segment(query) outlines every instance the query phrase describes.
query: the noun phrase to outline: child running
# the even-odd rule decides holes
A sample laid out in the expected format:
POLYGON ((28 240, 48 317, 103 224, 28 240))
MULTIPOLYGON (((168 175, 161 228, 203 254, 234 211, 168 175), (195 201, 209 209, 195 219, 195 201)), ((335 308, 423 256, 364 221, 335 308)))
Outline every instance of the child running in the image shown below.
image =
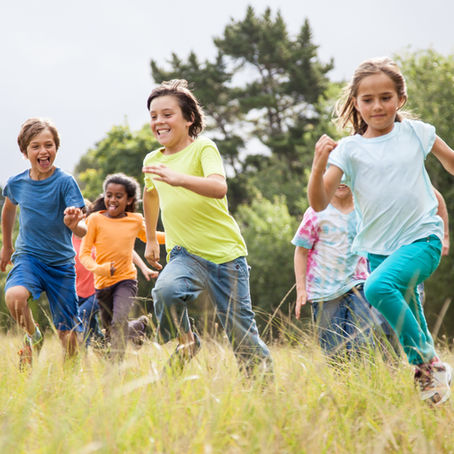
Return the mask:
POLYGON ((81 237, 85 235, 86 231, 82 210, 84 201, 78 186, 73 177, 54 165, 60 142, 59 134, 53 123, 46 119, 31 118, 22 125, 18 138, 18 143, 21 153, 30 163, 30 168, 9 179, 3 191, 5 200, 2 211, 2 223, 3 243, 0 255, 0 269, 4 271, 9 263, 13 262, 13 267, 8 274, 5 289, 5 302, 12 316, 25 331, 24 346, 19 352, 21 369, 32 365, 33 352, 39 352, 42 345, 43 337, 34 319, 28 304, 28 298, 37 299, 42 292, 46 292, 53 321, 65 352, 65 356, 74 356, 78 349, 76 331, 81 331, 75 284, 74 250, 71 241, 71 233, 81 237), (14 250, 12 242, 12 234, 18 205, 20 209, 19 231, 14 250))
POLYGON ((421 121, 406 119, 400 111, 407 99, 405 80, 397 65, 387 57, 364 61, 357 69, 337 109, 338 119, 343 128, 350 123, 355 134, 337 143, 325 134, 317 141, 308 190, 309 201, 314 210, 319 211, 326 207, 344 175, 353 193, 355 206, 360 216, 359 231, 351 247, 354 253, 367 254, 372 272, 365 285, 365 294, 368 301, 381 312, 397 334, 410 363, 415 366, 415 383, 419 386, 421 398, 437 406, 449 398, 452 367, 441 361, 436 353, 416 287, 433 273, 439 263, 442 250, 443 222, 437 214, 437 201, 424 165, 425 158, 431 151, 449 173, 454 174, 454 151, 436 135, 434 127, 421 121))
POLYGON ((152 292, 158 323, 159 341, 166 342, 178 335, 179 345, 163 371, 179 373, 200 348, 200 340, 193 331, 188 315, 188 307, 201 293, 206 293, 216 308, 218 317, 228 336, 241 369, 248 375, 252 374, 259 365, 264 372, 271 373, 272 363, 269 350, 259 336, 251 303, 249 288, 249 268, 246 261, 247 249, 237 223, 228 211, 226 194, 227 186, 221 157, 215 143, 209 139, 199 136, 204 126, 204 115, 199 103, 188 88, 186 80, 174 80, 162 84, 153 90, 148 99, 147 106, 151 116, 151 129, 162 147, 148 154, 144 161, 145 182, 144 209, 147 231, 147 243, 145 257, 153 267, 159 267, 160 252, 155 233, 160 207, 163 225, 166 233, 167 265, 161 273, 152 292))
MULTIPOLYGON (((106 331, 105 336, 111 347, 110 352, 111 357, 116 360, 122 360, 124 356, 128 334, 128 315, 137 292, 137 271, 133 264, 133 252, 135 239, 139 238, 146 243, 146 236, 143 216, 135 211, 140 195, 140 188, 136 180, 121 173, 107 176, 103 184, 104 193, 92 204, 87 221, 88 232, 82 242, 80 252, 80 261, 85 268, 95 274, 96 297, 100 307, 101 322, 106 331), (96 259, 92 258, 92 250, 94 246, 96 259)), ((153 277, 157 277, 158 273, 153 270, 153 277)))
POLYGON ((312 304, 314 321, 316 326, 321 347, 329 356, 338 356, 343 353, 359 352, 369 344, 373 346, 372 329, 376 319, 364 297, 363 285, 368 276, 368 264, 365 258, 351 252, 351 245, 357 233, 357 220, 351 191, 347 185, 340 184, 326 209, 317 214, 310 206, 306 211, 292 242, 296 246, 294 260, 297 296, 295 310, 296 319, 300 318, 301 307, 309 300, 312 304))

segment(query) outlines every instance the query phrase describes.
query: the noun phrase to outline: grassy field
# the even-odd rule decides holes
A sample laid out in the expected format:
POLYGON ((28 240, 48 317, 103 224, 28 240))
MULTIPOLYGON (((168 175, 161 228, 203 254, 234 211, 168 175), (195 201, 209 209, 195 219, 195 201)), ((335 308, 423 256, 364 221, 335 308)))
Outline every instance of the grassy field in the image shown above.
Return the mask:
MULTIPOLYGON (((150 342, 137 351, 129 347, 125 362, 120 365, 111 364, 90 351, 74 363, 63 363, 60 346, 54 335, 46 336, 43 349, 31 372, 21 374, 17 368, 17 350, 20 344, 19 336, 0 337, 1 352, 0 365, 0 453, 235 453, 454 453, 454 399, 442 407, 434 409, 419 401, 413 385, 412 371, 404 360, 386 364, 379 354, 367 355, 364 360, 330 366, 310 337, 304 338, 297 346, 271 345, 275 366, 275 382, 265 386, 260 380, 250 381, 240 375, 228 344, 205 339, 202 350, 180 377, 157 380, 158 373, 175 344, 162 347, 150 342)), ((443 358, 454 364, 454 355, 446 347, 442 350, 443 358)))

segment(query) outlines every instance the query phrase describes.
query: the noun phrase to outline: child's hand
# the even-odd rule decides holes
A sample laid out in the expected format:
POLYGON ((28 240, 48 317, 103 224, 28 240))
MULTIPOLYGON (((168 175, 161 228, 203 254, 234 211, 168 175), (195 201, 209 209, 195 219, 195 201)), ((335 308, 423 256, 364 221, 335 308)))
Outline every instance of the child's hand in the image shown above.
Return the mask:
POLYGON ((444 256, 445 256, 449 255, 450 245, 450 241, 449 236, 447 236, 443 238, 442 245, 442 251, 441 255, 444 256))
POLYGON ((297 291, 297 296, 295 308, 295 315, 298 320, 300 319, 301 311, 301 307, 305 305, 307 301, 307 293, 304 291, 299 291, 298 293, 297 291))
POLYGON ((67 227, 72 231, 77 227, 79 222, 84 218, 84 214, 80 208, 71 206, 72 207, 67 207, 64 212, 64 222, 67 227))
POLYGON ((149 173, 153 175, 153 179, 155 180, 164 182, 172 186, 181 186, 182 182, 182 174, 177 172, 162 164, 158 165, 144 166, 142 170, 145 173, 149 173))
POLYGON ((160 270, 162 269, 162 265, 159 263, 160 253, 160 248, 158 243, 157 240, 153 240, 155 241, 147 241, 144 255, 146 259, 153 268, 160 270))
POLYGON ((144 267, 141 271, 147 281, 149 281, 153 278, 154 279, 158 277, 159 273, 158 271, 155 271, 147 267, 144 267))
POLYGON ((11 264, 11 257, 14 250, 13 248, 7 248, 3 245, 0 252, 0 269, 3 273, 5 271, 7 266, 11 264))
POLYGON ((325 134, 320 137, 315 146, 315 151, 313 163, 313 169, 316 168, 324 173, 330 152, 336 148, 337 144, 332 138, 325 134))

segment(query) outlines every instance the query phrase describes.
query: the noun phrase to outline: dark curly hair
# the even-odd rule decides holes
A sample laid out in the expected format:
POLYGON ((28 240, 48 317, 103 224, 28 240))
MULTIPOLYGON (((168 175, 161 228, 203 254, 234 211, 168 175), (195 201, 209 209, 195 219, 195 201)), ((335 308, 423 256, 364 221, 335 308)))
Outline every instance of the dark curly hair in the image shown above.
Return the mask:
POLYGON ((114 174, 111 174, 106 177, 103 183, 103 192, 88 208, 87 216, 95 212, 106 209, 104 201, 104 194, 108 185, 111 184, 118 184, 124 186, 128 198, 133 198, 133 200, 126 208, 125 212, 135 212, 137 208, 137 205, 140 199, 140 186, 135 178, 128 176, 123 173, 118 173, 114 174))

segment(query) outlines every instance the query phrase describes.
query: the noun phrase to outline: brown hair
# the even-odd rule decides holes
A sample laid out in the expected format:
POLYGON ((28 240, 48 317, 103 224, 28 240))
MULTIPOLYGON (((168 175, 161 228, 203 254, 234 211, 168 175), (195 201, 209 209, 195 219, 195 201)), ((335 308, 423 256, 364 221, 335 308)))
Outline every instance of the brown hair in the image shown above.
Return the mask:
POLYGON ((33 138, 44 130, 48 129, 52 135, 57 151, 60 145, 60 140, 58 132, 55 126, 49 119, 37 118, 30 118, 23 123, 17 139, 18 144, 21 152, 26 155, 27 153, 27 148, 33 138))
POLYGON ((151 102, 156 98, 163 96, 175 96, 177 99, 183 115, 186 121, 191 121, 192 123, 189 128, 189 136, 195 139, 201 132, 204 128, 204 113, 198 101, 191 91, 188 88, 188 82, 183 79, 176 79, 168 81, 164 81, 152 91, 147 100, 147 109, 150 110, 151 102))
MULTIPOLYGON (((398 97, 407 100, 407 95, 405 79, 396 63, 388 57, 380 57, 367 60, 361 63, 355 71, 353 76, 349 84, 345 88, 342 96, 336 104, 335 111, 336 122, 342 129, 347 127, 350 124, 355 134, 364 134, 367 129, 367 125, 354 105, 354 98, 356 98, 360 82, 366 77, 382 72, 388 76, 394 83, 398 97)), ((395 121, 401 122, 404 117, 410 116, 405 112, 397 113, 395 121)))

